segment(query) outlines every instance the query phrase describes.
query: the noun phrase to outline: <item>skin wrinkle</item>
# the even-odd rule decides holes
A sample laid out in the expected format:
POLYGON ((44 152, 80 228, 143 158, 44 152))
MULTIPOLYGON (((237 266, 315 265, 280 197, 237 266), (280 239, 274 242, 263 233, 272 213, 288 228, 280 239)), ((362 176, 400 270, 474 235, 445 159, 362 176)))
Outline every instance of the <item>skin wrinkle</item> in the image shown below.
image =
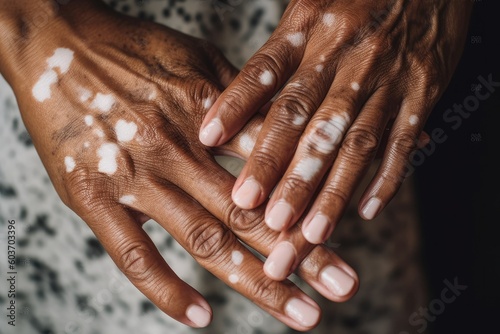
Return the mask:
MULTIPOLYGON (((87 38, 94 38, 99 41, 95 49, 79 50, 79 66, 73 69, 80 71, 75 74, 91 81, 96 85, 91 89, 95 95, 97 92, 112 93, 117 97, 117 106, 110 117, 100 118, 100 126, 106 133, 106 141, 117 142, 113 135, 113 127, 120 116, 127 120, 136 119, 123 117, 125 112, 136 116, 140 121, 159 124, 146 129, 140 124, 141 131, 150 133, 145 141, 130 146, 129 150, 120 151, 131 164, 136 163, 138 169, 137 176, 138 180, 130 181, 130 166, 119 164, 119 175, 101 176, 97 178, 116 188, 135 188, 140 183, 145 193, 149 191, 160 191, 156 183, 152 184, 151 180, 164 180, 164 190, 154 203, 143 199, 140 204, 152 206, 147 208, 159 218, 162 224, 180 235, 183 231, 176 230, 180 225, 165 221, 166 212, 175 215, 175 221, 188 222, 194 227, 201 220, 205 221, 213 217, 209 213, 204 211, 203 206, 216 216, 228 208, 219 206, 218 199, 223 198, 230 202, 227 193, 233 183, 233 179, 214 172, 213 160, 207 158, 211 156, 209 150, 198 143, 196 135, 201 113, 202 98, 211 95, 203 94, 193 95, 192 92, 209 85, 215 91, 220 90, 221 86, 211 83, 221 73, 206 73, 214 71, 216 61, 202 52, 198 52, 201 48, 195 47, 199 41, 147 23, 139 24, 131 18, 120 18, 120 25, 113 25, 113 19, 117 17, 103 15, 102 20, 106 29, 100 26, 90 29, 99 31, 112 30, 114 34, 95 35, 86 31, 78 31, 87 38), (151 80, 161 88, 159 100, 153 105, 143 101, 134 101, 134 96, 129 91, 137 86, 151 84, 151 80), (122 40, 126 37, 120 34, 122 30, 117 28, 131 26, 137 27, 137 36, 127 35, 128 51, 121 50, 122 40), (145 35, 151 38, 151 48, 146 41, 140 39, 145 35), (144 35, 144 26, 151 26, 152 32, 144 35), (174 208, 179 208, 174 210, 165 210, 168 203, 174 208), (202 214, 197 215, 193 214, 194 209, 199 209, 202 214), (95 66, 88 66, 89 59, 95 62, 95 66), (146 71, 151 68, 158 72, 151 74, 146 71), (169 203, 161 202, 163 206, 158 204, 167 197, 169 203), (160 140, 154 143, 150 139, 160 140), (224 192, 217 187, 222 187, 224 192), (101 63, 95 61, 99 59, 101 63), (118 117, 115 113, 120 113, 118 117)), ((323 73, 324 79, 319 90, 327 90, 332 82, 327 76, 335 76, 346 90, 350 90, 349 83, 354 79, 361 83, 368 96, 363 96, 358 99, 369 99, 372 87, 383 87, 382 79, 378 80, 374 79, 369 81, 358 75, 358 71, 365 75, 375 69, 372 74, 383 72, 389 81, 396 82, 387 89, 396 85, 399 89, 389 90, 394 94, 398 94, 402 91, 399 87, 412 83, 412 98, 418 100, 417 92, 421 92, 408 74, 396 66, 402 66, 403 61, 399 59, 401 49, 391 49, 374 37, 369 43, 356 42, 346 50, 354 52, 350 54, 346 51, 333 55, 328 49, 328 63, 325 64, 332 73, 323 73), (356 69, 356 78, 352 78, 342 73, 344 70, 353 74, 356 69), (391 61, 397 62, 393 70, 389 72, 388 67, 391 61), (355 63, 357 69, 346 66, 350 63, 355 63), (375 68, 374 64, 384 65, 375 68), (349 57, 349 61, 340 59, 349 57)), ((296 73, 295 65, 300 66, 304 54, 314 53, 316 57, 315 64, 317 63, 317 55, 325 53, 324 44, 316 44, 316 47, 321 47, 320 52, 316 52, 315 41, 311 36, 315 33, 312 22, 318 20, 323 12, 319 13, 313 10, 318 8, 317 2, 310 0, 301 4, 308 3, 307 11, 301 13, 292 3, 288 8, 285 18, 290 18, 304 33, 306 46, 296 49, 288 45, 283 48, 271 45, 265 52, 272 54, 272 49, 279 50, 281 59, 272 59, 273 57, 261 57, 261 60, 272 60, 272 62, 261 62, 253 69, 265 69, 272 72, 277 82, 285 82, 289 79, 286 75, 296 73), (302 16, 292 17, 291 13, 302 16)), ((68 142, 64 148, 59 151, 53 149, 54 143, 50 142, 50 133, 61 127, 69 120, 61 116, 53 123, 45 122, 48 129, 49 136, 41 129, 31 129, 37 149, 55 152, 57 164, 54 168, 49 161, 43 160, 55 182, 55 187, 59 189, 67 186, 57 173, 61 167, 61 157, 67 154, 77 157, 76 153, 81 149, 81 143, 76 149, 72 141, 68 142), (47 144, 48 148, 42 147, 47 144)), ((281 130, 261 141, 265 146, 261 152, 256 153, 254 157, 260 157, 262 161, 271 157, 279 157, 284 142, 291 143, 293 147, 298 141, 298 129, 289 131, 284 134, 283 129, 289 129, 290 113, 284 113, 279 116, 287 116, 280 123, 272 113, 272 108, 268 119, 276 121, 275 123, 264 127, 264 131, 271 129, 281 130), (282 125, 287 122, 287 127, 282 125)), ((344 4, 347 8, 345 17, 335 21, 342 29, 342 24, 347 25, 346 35, 341 36, 332 32, 332 41, 343 39, 350 41, 357 30, 355 25, 349 26, 348 20, 358 23, 364 19, 361 13, 361 1, 349 2, 345 0, 344 4), (357 13, 358 17, 354 17, 352 13, 357 13)), ((253 266, 249 265, 258 281, 254 282, 246 276, 242 282, 248 279, 250 288, 242 293, 256 292, 252 288, 261 284, 263 295, 279 299, 281 295, 286 295, 288 291, 283 285, 266 280, 263 276, 259 276, 261 263, 253 266), (280 291, 279 295, 275 295, 274 291, 280 291), (268 291, 272 287, 277 289, 268 291)), ((89 187, 94 190, 99 190, 98 195, 94 193, 96 202, 108 200, 111 204, 116 204, 117 197, 107 198, 114 191, 97 182, 89 187)), ((106 244, 108 249, 114 249, 107 236, 109 231, 108 227, 100 221, 91 221, 89 224, 106 244)), ((58 108, 57 112, 64 115, 70 115, 83 125, 82 118, 88 111, 81 112, 84 107, 80 105, 73 109, 79 112, 70 113, 71 109, 65 105, 58 108)), ((275 239, 275 234, 270 235, 267 230, 261 230, 258 225, 252 233, 253 238, 269 238, 269 243, 265 245, 257 245, 257 249, 261 248, 269 249, 275 239)), ((37 105, 37 109, 41 109, 51 116, 32 113, 33 125, 54 115, 53 107, 37 105)), ((237 101, 240 108, 245 109, 244 101, 254 87, 249 85, 240 90, 241 100, 237 101)), ((120 224, 111 227, 118 230, 126 225, 132 232, 135 224, 128 221, 114 211, 115 218, 120 217, 120 224)), ((82 206, 77 204, 76 208, 83 217, 88 217, 90 213, 81 211, 87 210, 92 206, 97 207, 99 204, 84 202, 82 206)), ((288 34, 298 31, 286 24, 279 27, 286 27, 285 31, 277 29, 281 43, 288 34)), ((86 167, 85 173, 96 173, 96 164, 81 163, 78 156, 78 170, 82 165, 86 167)), ((95 153, 103 141, 96 139, 97 144, 83 154, 95 159, 95 153)), ((428 70, 431 63, 407 61, 411 67, 415 63, 422 67, 422 71, 428 70)), ((264 309, 282 311, 284 304, 273 305, 265 304, 264 309)), ((275 95, 273 90, 281 88, 277 85, 269 85, 269 90, 264 93, 268 96, 275 95)), ((217 235, 217 229, 207 231, 209 245, 215 241, 209 235, 217 235)), ((54 39, 55 43, 60 42, 57 37, 56 30, 49 30, 47 35, 54 39)), ((389 42, 394 43, 399 41, 401 31, 396 31, 389 42)), ((404 141, 400 137, 398 150, 403 154, 408 148, 403 145, 404 141)), ((279 162, 273 162, 276 170, 282 172, 286 169, 286 165, 281 166, 279 162)), ((215 268, 217 274, 227 280, 228 272, 215 268)), ((71 94, 64 85, 60 85, 60 90, 64 97, 71 94)), ((409 138, 413 139, 414 134, 407 129, 397 130, 393 133, 410 133, 409 138)), ((432 85, 432 77, 427 74, 422 82, 432 85)), ((383 7, 375 2, 368 3, 364 2, 363 6, 374 4, 374 10, 383 7)), ((228 252, 219 255, 216 259, 228 259, 228 252)), ((340 97, 341 101, 350 101, 353 95, 340 97)), ((300 234, 294 233, 294 237, 297 242, 303 241, 300 234)), ((302 258, 306 253, 303 247, 298 249, 298 253, 302 258)), ((31 106, 28 101, 26 106, 21 107, 28 114, 31 106)), ((167 299, 173 298, 166 289, 162 289, 167 299)), ((333 3, 325 0, 321 4, 326 8, 333 3)), ((246 121, 252 115, 240 115, 236 115, 246 121)), ((70 35, 63 40, 71 44, 72 40, 70 35)), ((314 99, 312 105, 318 105, 322 102, 314 99)), ((182 242, 188 243, 194 241, 177 238, 182 242)), ((340 136, 334 140, 330 137, 333 145, 337 145, 337 140, 340 136)), ((397 158, 389 156, 388 160, 397 162, 397 158)), ((309 70, 314 70, 314 65, 307 64, 309 70)), ((111 251, 111 255, 117 258, 118 253, 111 251)), ((364 110, 352 110, 364 115, 364 110)), ((329 260, 316 259, 322 264, 329 260)), ((414 110, 412 109, 404 115, 411 115, 414 110)), ((424 115, 418 110, 421 119, 425 119, 424 115)), ((243 75, 256 73, 242 71, 243 75)), ((107 208, 110 213, 113 208, 110 204, 107 208)), ((43 50, 46 45, 36 45, 43 50)), ((88 136, 82 135, 82 140, 87 140, 88 136)), ((132 193, 134 189, 127 189, 127 193, 132 193)), ((113 215, 101 210, 101 214, 113 215)), ((253 98, 252 103, 262 100, 253 98)), ((162 283, 156 279, 155 286, 162 283)), ((240 82, 252 82, 251 80, 241 80, 240 82)), ((61 99, 60 103, 64 104, 67 100, 61 99)), ((384 171, 381 175, 391 175, 384 171)), ((214 224, 224 224, 219 222, 214 220, 214 224)), ((206 229, 206 225, 196 226, 206 229)), ((314 276, 318 273, 313 272, 309 275, 314 276)), ((257 76, 253 76, 254 83, 256 81, 257 76)), ((347 194, 346 189, 339 189, 347 194)), ((83 2, 81 6, 85 6, 87 2, 83 2)), ((261 163, 263 167, 267 167, 265 163, 261 163)), ((113 222, 113 218, 105 221, 113 222)), ((286 106, 286 100, 281 106, 286 106)), ((302 259, 296 259, 298 264, 302 259)), ((345 160, 341 165, 346 166, 345 160)), ((383 25, 387 25, 387 18, 383 25)), ((342 173, 342 177, 349 176, 342 173)), ((349 103, 353 106, 358 103, 349 103)), ((83 15, 85 11, 78 12, 83 15)), ((247 252, 246 257, 251 258, 247 252)), ((129 32, 135 31, 129 28, 129 32)), ((407 119, 403 119, 407 125, 407 119)), ((264 193, 263 199, 267 198, 264 193)), ((162 267, 158 264, 157 269, 162 267)), ((190 291, 186 286, 186 291, 190 291)), ((383 187, 379 188, 384 191, 383 187)))

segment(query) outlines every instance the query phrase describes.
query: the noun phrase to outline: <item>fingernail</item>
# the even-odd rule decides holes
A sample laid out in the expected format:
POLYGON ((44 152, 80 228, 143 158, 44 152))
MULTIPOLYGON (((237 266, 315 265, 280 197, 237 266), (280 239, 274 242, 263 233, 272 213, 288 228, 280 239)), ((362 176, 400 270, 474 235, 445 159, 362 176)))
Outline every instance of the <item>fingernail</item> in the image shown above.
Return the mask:
POLYGON ((255 180, 251 179, 247 179, 240 187, 233 196, 233 200, 235 204, 239 207, 243 209, 252 209, 260 197, 261 193, 261 188, 259 184, 255 180))
POLYGON ((319 244, 323 242, 325 238, 325 234, 326 234, 330 226, 328 219, 323 214, 318 214, 303 228, 303 234, 306 240, 313 244, 319 244))
POLYGON ((288 275, 292 266, 295 261, 296 253, 293 245, 288 242, 281 242, 274 248, 264 264, 264 270, 267 275, 272 278, 276 280, 281 280, 285 279, 288 275))
POLYGON ((223 129, 221 121, 217 118, 214 118, 201 132, 199 138, 202 143, 207 146, 211 147, 216 145, 219 141, 223 134, 223 129))
POLYGON ((201 328, 205 327, 209 325, 211 320, 211 314, 204 308, 198 305, 194 304, 192 304, 187 308, 186 313, 187 318, 191 321, 196 325, 201 328))
POLYGON ((382 204, 381 200, 375 197, 371 197, 364 207, 362 211, 362 213, 365 219, 370 220, 374 218, 380 209, 382 205, 382 204))
POLYGON ((313 306, 298 298, 291 298, 286 305, 285 310, 286 314, 301 325, 305 327, 311 327, 318 323, 320 315, 320 310, 316 307, 313 306))
POLYGON ((291 205, 284 201, 278 201, 272 208, 266 216, 265 221, 268 226, 272 229, 276 231, 281 231, 289 223, 293 216, 293 211, 291 205))
POLYGON ((355 280, 343 270, 337 267, 333 266, 329 266, 324 269, 320 275, 320 279, 321 283, 327 287, 331 292, 338 296, 344 296, 348 294, 352 289, 355 284, 355 280))

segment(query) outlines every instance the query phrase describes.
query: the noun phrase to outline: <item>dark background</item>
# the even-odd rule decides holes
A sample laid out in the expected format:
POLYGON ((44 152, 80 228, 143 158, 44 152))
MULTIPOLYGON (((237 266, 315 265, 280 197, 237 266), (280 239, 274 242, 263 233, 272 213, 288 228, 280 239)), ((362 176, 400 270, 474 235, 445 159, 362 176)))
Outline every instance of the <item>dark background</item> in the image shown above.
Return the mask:
POLYGON ((432 114, 426 126, 428 132, 441 127, 449 137, 446 142, 437 146, 435 153, 426 158, 425 163, 416 169, 416 176, 422 226, 424 260, 431 289, 430 299, 439 298, 446 278, 452 282, 456 276, 459 284, 469 286, 456 301, 447 305, 444 311, 432 324, 433 333, 500 333, 497 323, 500 319, 500 251, 500 190, 498 160, 499 150, 497 146, 500 120, 500 86, 488 100, 481 103, 479 108, 454 131, 443 119, 444 112, 456 103, 462 103, 467 96, 471 95, 480 75, 486 78, 491 73, 494 81, 500 82, 500 72, 498 64, 500 60, 500 8, 498 0, 476 0, 463 56, 449 87, 432 114))

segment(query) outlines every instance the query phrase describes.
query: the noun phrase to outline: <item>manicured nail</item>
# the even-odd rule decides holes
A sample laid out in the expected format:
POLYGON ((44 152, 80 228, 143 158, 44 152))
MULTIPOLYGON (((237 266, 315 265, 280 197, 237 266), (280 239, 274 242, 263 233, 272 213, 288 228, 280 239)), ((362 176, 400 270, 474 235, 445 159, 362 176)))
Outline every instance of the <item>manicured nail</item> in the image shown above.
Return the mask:
POLYGON ((215 146, 219 141, 223 134, 223 129, 221 121, 217 118, 214 118, 201 132, 199 138, 202 143, 203 144, 210 147, 215 146))
POLYGON ((255 205, 260 197, 261 193, 261 188, 259 184, 255 180, 251 179, 247 179, 240 187, 233 196, 233 200, 235 204, 239 207, 243 209, 252 209, 255 205))
POLYGON ((296 252, 292 244, 288 242, 281 242, 274 248, 264 264, 264 272, 270 277, 276 280, 284 280, 288 276, 295 261, 296 256, 296 252))
POLYGON ((205 327, 209 325, 211 320, 211 314, 204 308, 198 305, 194 304, 192 304, 187 308, 186 313, 187 318, 191 321, 196 325, 201 328, 205 327))
POLYGON ((285 226, 289 223, 293 216, 293 211, 291 205, 284 201, 278 201, 272 208, 266 216, 265 221, 268 226, 272 229, 276 231, 282 231, 285 226))
POLYGON ((321 214, 317 214, 303 229, 303 234, 306 240, 313 244, 319 244, 323 243, 327 233, 330 226, 328 218, 321 214))
POLYGON ((311 327, 317 324, 319 320, 320 314, 320 310, 316 307, 313 306, 298 298, 291 298, 286 305, 285 310, 286 314, 301 325, 305 327, 311 327))
POLYGON ((320 275, 320 279, 321 283, 327 287, 332 293, 338 296, 344 296, 348 294, 352 289, 355 284, 355 280, 343 270, 337 267, 333 266, 329 266, 324 269, 320 275))
POLYGON ((382 204, 381 200, 376 197, 373 197, 368 200, 362 211, 362 213, 365 219, 370 220, 374 218, 380 209, 382 205, 382 204))

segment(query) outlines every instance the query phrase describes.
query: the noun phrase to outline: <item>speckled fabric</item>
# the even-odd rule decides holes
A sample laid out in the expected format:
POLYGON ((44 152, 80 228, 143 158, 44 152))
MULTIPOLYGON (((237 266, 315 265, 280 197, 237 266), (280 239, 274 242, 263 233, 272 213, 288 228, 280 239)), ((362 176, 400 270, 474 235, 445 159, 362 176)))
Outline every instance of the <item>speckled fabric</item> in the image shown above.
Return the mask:
MULTIPOLYGON (((17 327, 6 326, 5 313, 7 300, 4 276, 1 281, 0 307, 3 311, 0 323, 0 333, 46 334, 53 333, 78 333, 87 334, 131 333, 269 334, 294 333, 198 266, 190 256, 155 222, 147 222, 145 228, 167 261, 180 276, 206 296, 214 310, 214 323, 206 329, 193 330, 172 320, 162 313, 128 282, 111 261, 86 225, 60 201, 51 184, 23 125, 13 93, 0 76, 0 232, 2 249, 0 261, 2 275, 7 272, 5 252, 7 221, 15 218, 17 233, 17 327)), ((418 222, 410 179, 392 203, 376 221, 368 223, 359 218, 355 204, 349 207, 330 244, 358 271, 361 279, 360 291, 354 299, 341 305, 328 302, 300 283, 323 307, 324 319, 318 328, 310 333, 323 334, 349 334, 414 332, 407 321, 410 314, 425 304, 426 296, 419 259, 418 222)), ((240 66, 264 43, 277 24, 287 1, 201 0, 122 0, 106 1, 118 11, 162 23, 196 36, 208 39, 220 47, 234 64, 240 66)), ((236 174, 242 164, 222 158, 222 164, 236 174)))

